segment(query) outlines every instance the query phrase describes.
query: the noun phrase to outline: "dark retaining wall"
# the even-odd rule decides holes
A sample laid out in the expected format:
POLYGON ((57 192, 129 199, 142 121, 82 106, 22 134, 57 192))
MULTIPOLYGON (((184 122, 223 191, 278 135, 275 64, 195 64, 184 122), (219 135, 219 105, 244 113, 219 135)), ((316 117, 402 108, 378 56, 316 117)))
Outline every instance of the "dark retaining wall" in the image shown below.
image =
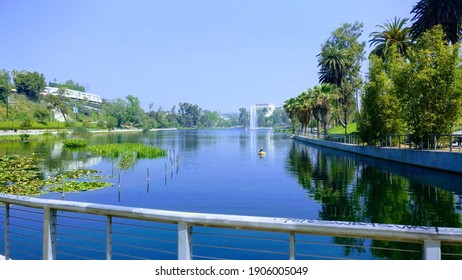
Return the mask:
POLYGON ((408 164, 412 165, 441 170, 459 173, 462 173, 462 153, 458 152, 426 151, 406 149, 386 148, 382 147, 362 146, 327 141, 297 136, 292 137, 297 140, 312 144, 339 150, 386 160, 408 164))

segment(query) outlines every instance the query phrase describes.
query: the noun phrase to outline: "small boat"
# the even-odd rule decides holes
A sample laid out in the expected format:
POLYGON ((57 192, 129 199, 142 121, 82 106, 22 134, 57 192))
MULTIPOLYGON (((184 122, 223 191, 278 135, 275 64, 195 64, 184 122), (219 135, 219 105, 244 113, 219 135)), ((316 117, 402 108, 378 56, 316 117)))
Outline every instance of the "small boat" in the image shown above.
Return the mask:
POLYGON ((262 157, 266 155, 266 152, 262 151, 261 151, 257 154, 262 157))

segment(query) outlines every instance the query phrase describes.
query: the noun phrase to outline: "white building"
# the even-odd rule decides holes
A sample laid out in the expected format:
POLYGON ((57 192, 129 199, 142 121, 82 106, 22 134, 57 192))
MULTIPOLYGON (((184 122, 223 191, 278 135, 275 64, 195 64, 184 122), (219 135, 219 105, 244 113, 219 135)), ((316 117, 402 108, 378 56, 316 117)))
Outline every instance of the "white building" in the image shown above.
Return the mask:
MULTIPOLYGON (((87 99, 88 101, 101 104, 103 99, 99 96, 91 93, 76 91, 77 90, 64 89, 64 93, 63 96, 66 97, 74 99, 81 100, 87 99)), ((45 89, 40 93, 44 95, 50 94, 55 95, 59 95, 59 88, 55 87, 45 87, 45 89)))
POLYGON ((265 103, 261 104, 255 104, 254 106, 258 108, 266 108, 266 110, 265 117, 269 117, 273 114, 276 107, 274 104, 268 103, 265 103))

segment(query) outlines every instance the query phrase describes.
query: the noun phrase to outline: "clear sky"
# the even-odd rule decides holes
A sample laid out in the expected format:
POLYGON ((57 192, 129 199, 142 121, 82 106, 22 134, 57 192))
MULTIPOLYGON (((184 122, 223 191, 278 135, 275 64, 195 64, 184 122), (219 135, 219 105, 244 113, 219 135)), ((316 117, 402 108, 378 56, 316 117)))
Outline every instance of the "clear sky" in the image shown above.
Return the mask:
POLYGON ((364 24, 362 40, 368 42, 370 33, 379 30, 376 26, 394 18, 412 18, 410 12, 417 0, 187 0, 0 0, 0 69, 36 71, 44 74, 47 82, 52 81, 64 82, 70 79, 85 86, 88 91, 107 99, 124 98, 129 94, 137 96, 146 111, 152 102, 156 110, 160 106, 167 110, 181 102, 188 102, 212 111, 237 112, 242 107, 248 108, 255 103, 273 103, 280 107, 283 102, 318 83, 317 55, 330 33, 345 23, 358 21, 364 24))

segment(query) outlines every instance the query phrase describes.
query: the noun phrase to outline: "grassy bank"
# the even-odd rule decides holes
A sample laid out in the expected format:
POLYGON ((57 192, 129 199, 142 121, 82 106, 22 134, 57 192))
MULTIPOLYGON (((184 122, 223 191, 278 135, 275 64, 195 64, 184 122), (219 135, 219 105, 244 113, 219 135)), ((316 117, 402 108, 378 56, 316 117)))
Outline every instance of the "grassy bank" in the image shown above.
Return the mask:
MULTIPOLYGON (((338 127, 334 127, 330 129, 329 130, 329 134, 344 134, 345 132, 345 128, 341 126, 336 126, 338 127)), ((349 134, 358 132, 357 131, 357 123, 351 123, 347 125, 347 133, 349 134)))

